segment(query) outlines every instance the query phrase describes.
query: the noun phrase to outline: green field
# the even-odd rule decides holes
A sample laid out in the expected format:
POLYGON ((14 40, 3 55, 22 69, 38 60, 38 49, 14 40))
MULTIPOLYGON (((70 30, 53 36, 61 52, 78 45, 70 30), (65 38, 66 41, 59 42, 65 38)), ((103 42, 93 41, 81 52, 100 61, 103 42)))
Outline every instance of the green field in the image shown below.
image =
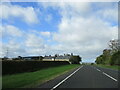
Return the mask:
POLYGON ((111 66, 112 65, 107 65, 97 64, 99 65, 95 65, 101 67, 108 68, 116 70, 120 70, 120 66, 115 65, 111 66))
POLYGON ((25 73, 10 75, 3 76, 2 79, 3 88, 14 88, 25 87, 29 87, 27 88, 31 87, 35 87, 46 81, 50 80, 69 71, 80 66, 81 65, 63 65, 65 66, 54 67, 46 69, 41 70, 34 72, 25 73))

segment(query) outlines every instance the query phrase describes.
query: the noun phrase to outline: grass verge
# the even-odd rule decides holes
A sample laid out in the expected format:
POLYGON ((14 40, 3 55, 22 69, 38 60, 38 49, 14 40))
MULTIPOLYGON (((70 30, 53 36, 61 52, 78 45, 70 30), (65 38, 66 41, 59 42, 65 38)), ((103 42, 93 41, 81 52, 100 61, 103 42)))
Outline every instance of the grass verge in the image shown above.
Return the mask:
POLYGON ((112 65, 107 65, 97 64, 99 65, 95 65, 100 67, 109 68, 115 70, 120 70, 120 66, 115 65, 111 66, 112 65))
POLYGON ((65 66, 54 67, 46 69, 41 70, 34 72, 30 72, 18 74, 12 75, 7 75, 2 77, 2 84, 3 86, 1 87, 6 88, 13 88, 28 87, 26 88, 36 87, 36 86, 41 84, 42 83, 52 79, 69 71, 72 69, 79 67, 81 65, 63 65, 65 66))

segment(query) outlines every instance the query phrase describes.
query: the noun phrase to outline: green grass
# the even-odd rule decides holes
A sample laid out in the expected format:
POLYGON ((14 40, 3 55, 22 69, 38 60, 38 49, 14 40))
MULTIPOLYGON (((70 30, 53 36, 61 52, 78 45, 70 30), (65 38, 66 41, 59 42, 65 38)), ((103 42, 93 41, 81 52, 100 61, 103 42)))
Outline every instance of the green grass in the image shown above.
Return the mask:
POLYGON ((3 76, 2 79, 3 88, 14 88, 25 87, 29 88, 30 87, 35 87, 40 84, 44 82, 52 79, 69 71, 72 69, 79 67, 81 65, 63 65, 65 66, 53 67, 46 69, 41 70, 34 72, 23 73, 19 74, 9 75, 3 76))
POLYGON ((95 65, 100 67, 109 68, 115 70, 120 70, 120 66, 115 65, 111 66, 112 65, 107 65, 97 64, 99 65, 95 65))

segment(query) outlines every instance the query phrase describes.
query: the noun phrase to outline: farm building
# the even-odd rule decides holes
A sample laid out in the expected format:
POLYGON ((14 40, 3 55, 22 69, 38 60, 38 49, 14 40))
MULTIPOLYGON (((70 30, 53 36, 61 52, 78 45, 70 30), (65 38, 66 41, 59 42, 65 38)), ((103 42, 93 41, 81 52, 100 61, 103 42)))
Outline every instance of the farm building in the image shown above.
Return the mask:
POLYGON ((53 56, 45 56, 42 61, 55 61, 55 57, 53 56))
POLYGON ((71 56, 57 56, 55 59, 55 61, 69 61, 70 57, 71 56))
POLYGON ((41 56, 30 56, 26 57, 22 57, 23 60, 42 60, 43 57, 41 56))
POLYGON ((23 57, 19 56, 15 58, 12 58, 12 60, 42 60, 43 57, 41 56, 29 56, 23 57))
POLYGON ((52 56, 47 56, 43 58, 43 61, 69 61, 70 56, 56 56, 58 57, 52 56))

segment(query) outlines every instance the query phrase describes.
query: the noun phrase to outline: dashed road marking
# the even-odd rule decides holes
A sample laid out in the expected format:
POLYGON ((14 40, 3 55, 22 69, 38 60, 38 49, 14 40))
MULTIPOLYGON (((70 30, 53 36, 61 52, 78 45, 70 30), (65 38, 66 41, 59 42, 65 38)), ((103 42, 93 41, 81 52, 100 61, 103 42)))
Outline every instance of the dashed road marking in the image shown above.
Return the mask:
POLYGON ((96 68, 95 69, 100 72, 101 72, 108 77, 115 81, 119 81, 106 73, 104 72, 103 72, 100 70, 96 68))
POLYGON ((68 79, 73 75, 80 69, 84 66, 82 66, 76 70, 71 74, 60 82, 51 89, 52 90, 53 90, 59 86, 68 79))
POLYGON ((118 80, 116 79, 104 72, 102 73, 107 76, 113 80, 116 81, 118 80))
POLYGON ((100 71, 102 70, 97 69, 97 71, 101 72, 100 71))

